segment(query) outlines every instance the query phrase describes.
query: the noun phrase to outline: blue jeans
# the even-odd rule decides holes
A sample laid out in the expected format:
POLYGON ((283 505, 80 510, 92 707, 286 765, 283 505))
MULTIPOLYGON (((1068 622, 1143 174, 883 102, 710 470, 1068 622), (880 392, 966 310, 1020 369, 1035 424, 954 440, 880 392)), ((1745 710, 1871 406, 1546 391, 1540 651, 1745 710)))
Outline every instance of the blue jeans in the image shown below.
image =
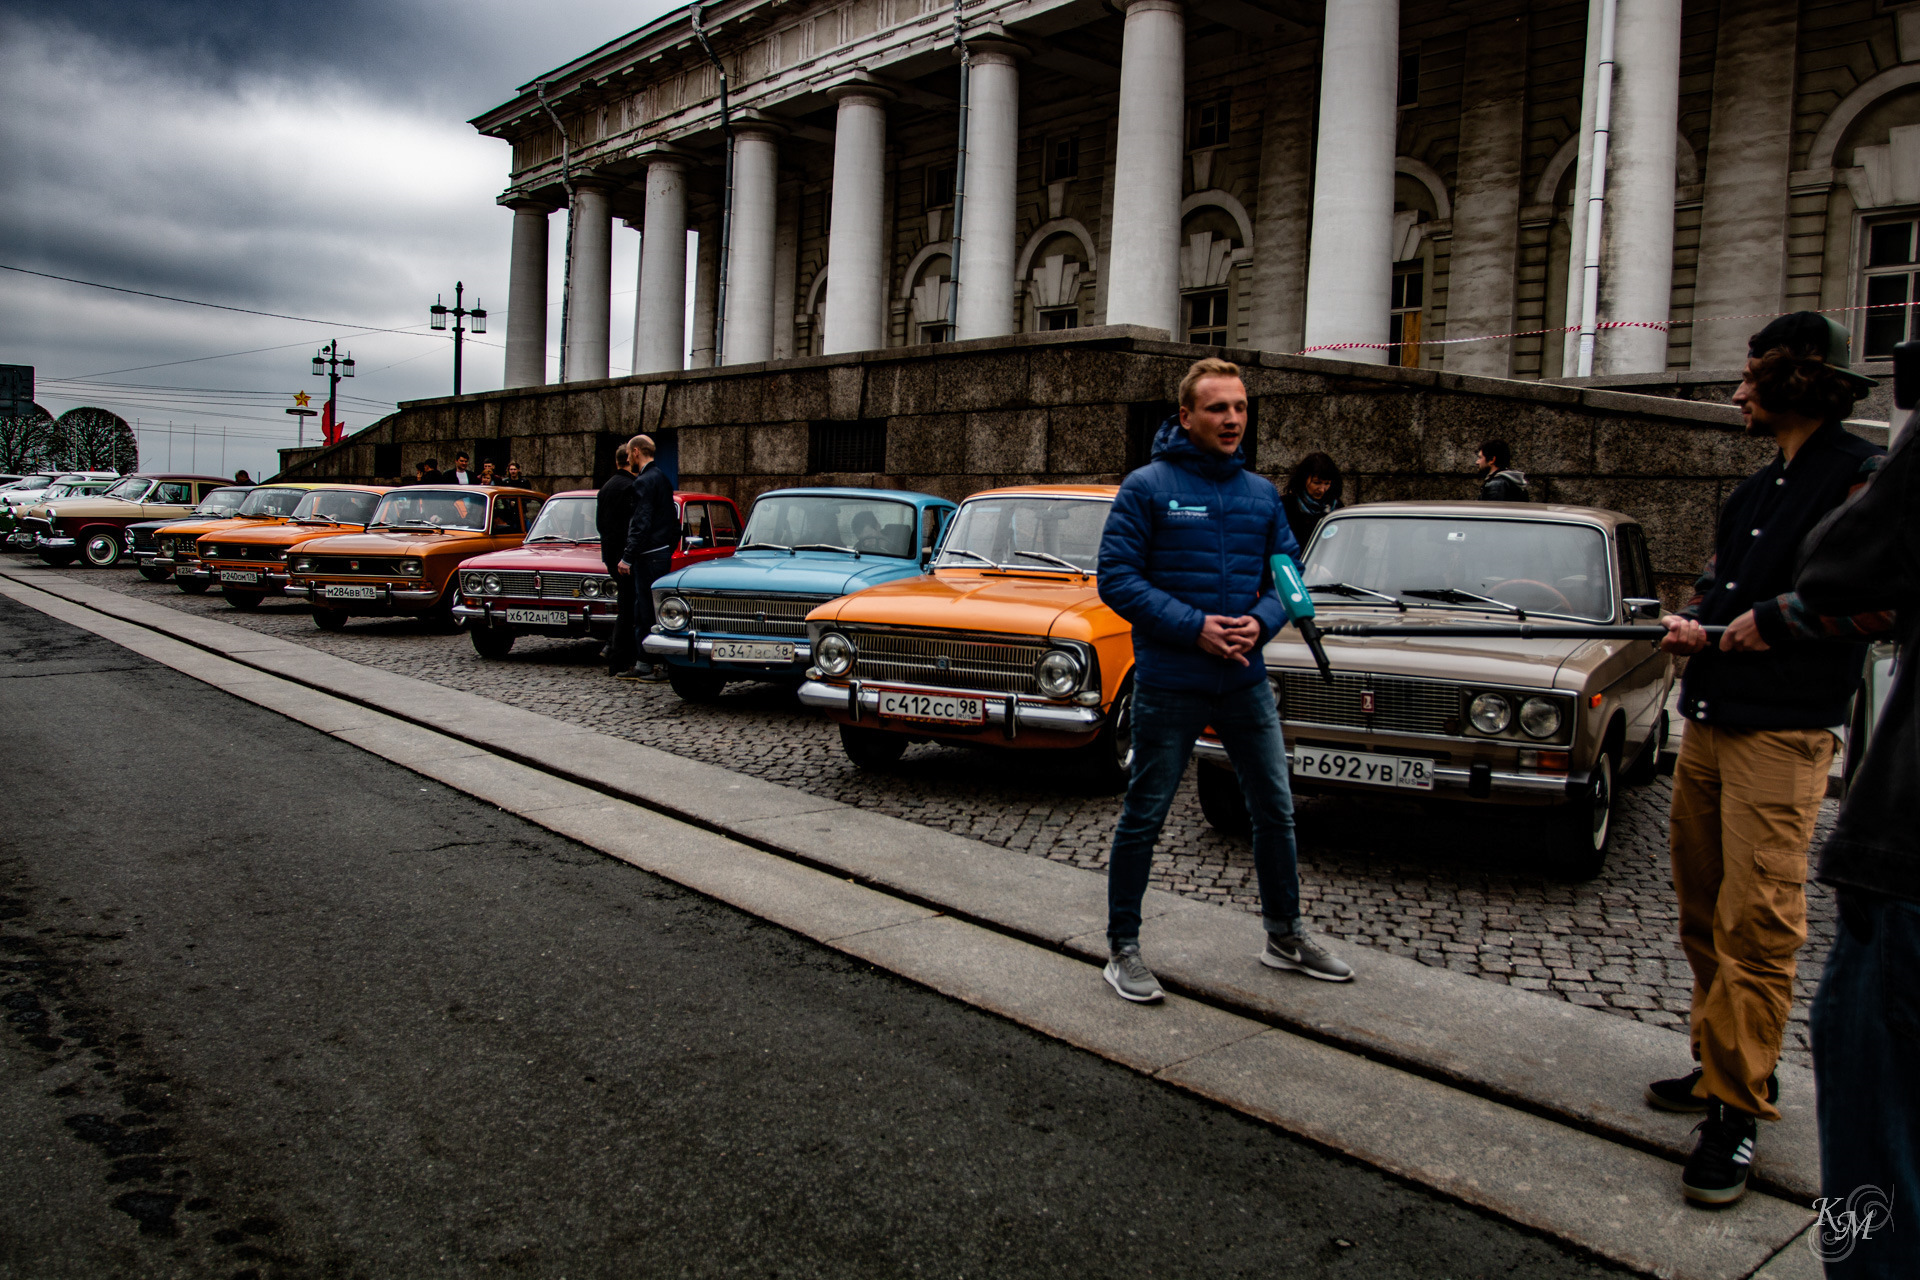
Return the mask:
POLYGON ((655 622, 651 589, 655 581, 671 571, 671 553, 660 553, 641 557, 639 562, 631 565, 631 581, 634 593, 632 637, 631 641, 635 664, 650 665, 655 661, 646 655, 642 647, 655 622))
POLYGON ((1132 711, 1134 757, 1124 808, 1115 833, 1109 865, 1109 943, 1114 947, 1139 940, 1142 900, 1148 883, 1153 851, 1199 734, 1210 724, 1228 752, 1246 798, 1252 825, 1252 846, 1265 926, 1270 933, 1291 933, 1300 912, 1297 857, 1287 759, 1274 696, 1264 680, 1243 690, 1217 695, 1135 686, 1132 711))
POLYGON ((1840 889, 1840 925, 1810 1014, 1821 1152, 1820 1248, 1830 1280, 1907 1280, 1920 1275, 1920 1064, 1920 904, 1840 889))

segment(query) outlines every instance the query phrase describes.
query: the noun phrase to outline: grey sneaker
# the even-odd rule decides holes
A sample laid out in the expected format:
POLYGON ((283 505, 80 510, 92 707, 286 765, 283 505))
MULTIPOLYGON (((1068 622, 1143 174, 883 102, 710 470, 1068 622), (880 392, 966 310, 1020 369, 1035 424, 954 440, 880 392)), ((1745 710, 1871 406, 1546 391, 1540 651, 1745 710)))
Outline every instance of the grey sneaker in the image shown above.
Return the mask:
POLYGON ((1123 944, 1111 953, 1103 975, 1105 979, 1122 998, 1133 1002, 1148 1003, 1162 1000, 1164 994, 1153 974, 1142 960, 1138 944, 1123 944))
POLYGON ((1350 966, 1335 957, 1306 934, 1303 927, 1296 923, 1293 933, 1285 934, 1269 933, 1260 960, 1263 965, 1277 969, 1297 971, 1322 981, 1343 982, 1351 980, 1353 972, 1350 966))

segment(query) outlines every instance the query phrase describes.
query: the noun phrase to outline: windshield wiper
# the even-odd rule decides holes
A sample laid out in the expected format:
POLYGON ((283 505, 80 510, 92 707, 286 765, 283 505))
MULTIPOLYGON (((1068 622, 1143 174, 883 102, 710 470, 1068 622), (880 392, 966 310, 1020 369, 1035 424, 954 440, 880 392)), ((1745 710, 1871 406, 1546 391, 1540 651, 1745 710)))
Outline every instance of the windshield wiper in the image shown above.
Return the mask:
POLYGON ((554 542, 561 542, 576 543, 590 541, 587 539, 566 537, 566 536, 550 534, 527 538, 525 543, 554 542))
POLYGON ((855 548, 833 544, 816 543, 818 544, 799 544, 793 550, 830 550, 853 555, 856 559, 861 557, 861 553, 855 548))
POLYGON ((784 551, 792 555, 796 549, 789 545, 770 542, 755 541, 742 544, 736 551, 743 551, 749 549, 769 548, 784 551))
POLYGON ((993 567, 1002 567, 989 558, 979 553, 963 547, 949 547, 943 549, 941 553, 942 558, 949 554, 967 556, 993 567))
POLYGON ((1327 592, 1350 598, 1368 597, 1395 605, 1403 613, 1406 607, 1398 598, 1384 593, 1342 582, 1309 584, 1308 588, 1309 592, 1327 592))
POLYGON ((1013 553, 1017 556, 1031 558, 1058 565, 1074 573, 1085 573, 1086 571, 1069 561, 1049 553, 1025 550, 1017 550, 1013 553))
POLYGON ((1503 601, 1452 587, 1402 589, 1401 595, 1456 604, 1477 604, 1489 605, 1521 618, 1526 616, 1525 610, 1503 601))

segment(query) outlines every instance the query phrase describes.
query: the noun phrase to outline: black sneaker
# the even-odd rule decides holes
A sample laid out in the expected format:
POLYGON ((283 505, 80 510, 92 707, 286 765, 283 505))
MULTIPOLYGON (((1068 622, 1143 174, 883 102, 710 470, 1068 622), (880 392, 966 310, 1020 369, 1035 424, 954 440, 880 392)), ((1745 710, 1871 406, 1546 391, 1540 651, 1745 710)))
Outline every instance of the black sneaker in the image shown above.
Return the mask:
POLYGON ((1694 1151, 1684 1167, 1682 1182, 1684 1198, 1699 1204, 1721 1206, 1736 1202, 1744 1195, 1757 1137, 1756 1118, 1713 1099, 1708 1102, 1707 1117, 1694 1129, 1699 1136, 1694 1151))
MULTIPOLYGON (((1696 1068, 1686 1076, 1651 1082, 1645 1090, 1645 1099, 1652 1106, 1667 1111, 1686 1114, 1706 1113, 1710 1099, 1696 1091, 1703 1077, 1702 1069, 1696 1068)), ((1780 1092, 1777 1071, 1768 1078, 1768 1102, 1777 1104, 1780 1092)))

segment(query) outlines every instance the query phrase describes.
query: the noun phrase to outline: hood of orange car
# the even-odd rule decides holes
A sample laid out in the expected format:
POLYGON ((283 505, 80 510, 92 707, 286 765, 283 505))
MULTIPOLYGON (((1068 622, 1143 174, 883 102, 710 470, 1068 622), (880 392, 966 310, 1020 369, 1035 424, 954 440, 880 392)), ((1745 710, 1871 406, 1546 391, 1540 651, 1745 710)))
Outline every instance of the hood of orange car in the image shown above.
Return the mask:
POLYGON ((330 555, 355 555, 378 556, 405 555, 421 556, 452 549, 464 548, 475 539, 490 536, 479 531, 465 530, 444 530, 433 532, 415 532, 349 533, 336 536, 322 535, 308 551, 330 555))
MULTIPOLYGON (((221 542, 254 545, 288 545, 315 538, 359 533, 364 527, 350 524, 301 524, 282 519, 277 519, 270 522, 246 521, 241 528, 223 528, 221 542)), ((226 522, 230 527, 234 522, 226 522)))
POLYGON ((1099 599, 1093 578, 1062 575, 1044 577, 944 569, 937 573, 905 578, 859 592, 823 608, 842 622, 1086 639, 1111 631, 1118 620, 1099 599))
POLYGON ((170 523, 159 532, 161 536, 172 538, 185 537, 198 537, 212 532, 226 533, 230 531, 277 527, 284 523, 284 517, 229 517, 228 518, 170 523))

